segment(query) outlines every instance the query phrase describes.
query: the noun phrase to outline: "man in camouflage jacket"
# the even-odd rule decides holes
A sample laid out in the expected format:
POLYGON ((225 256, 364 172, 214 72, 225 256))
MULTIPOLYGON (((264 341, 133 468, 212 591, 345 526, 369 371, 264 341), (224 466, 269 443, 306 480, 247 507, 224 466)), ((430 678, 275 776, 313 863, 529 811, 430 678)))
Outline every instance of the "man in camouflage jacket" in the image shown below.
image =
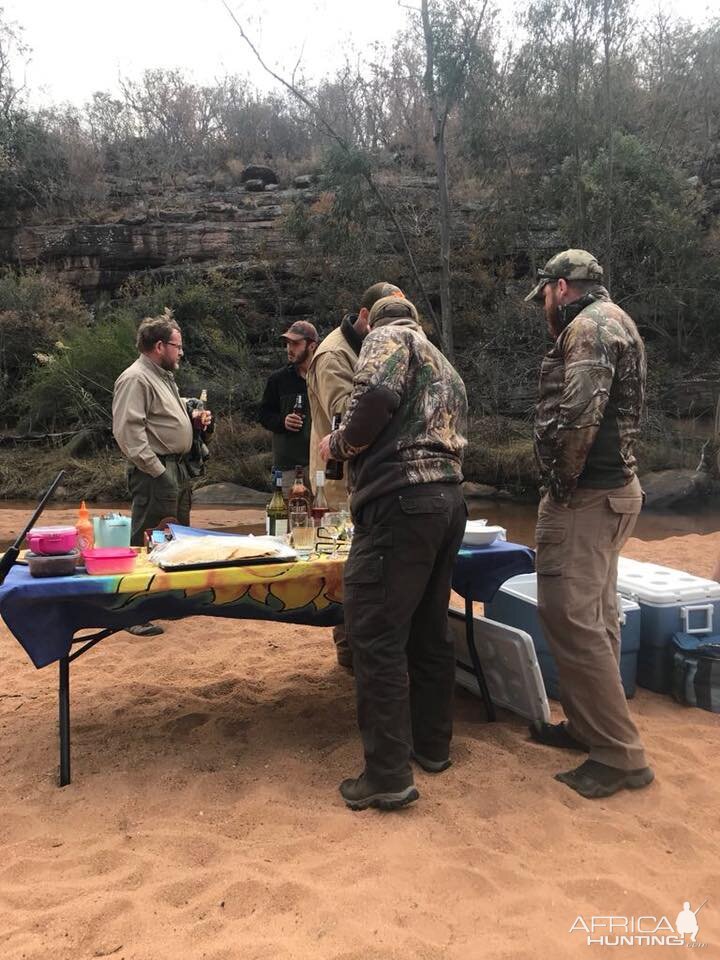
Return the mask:
POLYGON ((450 766, 449 749, 452 732, 452 698, 455 671, 454 650, 448 639, 447 616, 453 563, 463 537, 466 515, 461 485, 467 414, 466 391, 458 373, 424 335, 414 305, 398 296, 380 299, 369 314, 370 333, 363 342, 348 406, 339 428, 321 440, 322 456, 350 461, 354 536, 344 575, 345 621, 356 677, 358 720, 364 746, 365 769, 359 778, 344 780, 339 789, 348 806, 358 810, 372 805, 392 810, 418 799, 409 758, 430 772, 440 772, 450 766))
POLYGON ((530 735, 544 744, 589 752, 589 759, 576 769, 555 776, 585 797, 606 797, 620 789, 643 787, 653 780, 636 727, 629 712, 619 672, 620 633, 616 591, 618 554, 634 527, 642 502, 633 449, 638 433, 645 388, 645 350, 634 322, 610 297, 602 282, 603 270, 590 252, 572 249, 554 256, 545 266, 527 300, 542 302, 553 345, 542 362, 535 425, 535 450, 544 489, 536 530, 539 614, 549 646, 557 663, 561 696, 568 722, 532 726, 530 735))

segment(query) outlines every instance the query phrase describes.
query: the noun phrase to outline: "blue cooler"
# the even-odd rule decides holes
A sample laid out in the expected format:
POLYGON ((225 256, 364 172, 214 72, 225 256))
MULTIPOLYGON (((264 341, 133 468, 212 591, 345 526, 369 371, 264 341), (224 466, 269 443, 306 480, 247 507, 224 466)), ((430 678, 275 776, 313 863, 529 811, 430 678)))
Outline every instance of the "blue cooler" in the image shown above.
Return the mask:
POLYGON ((640 686, 662 693, 669 693, 672 689, 673 655, 673 634, 684 633, 701 639, 709 637, 720 628, 720 583, 671 568, 620 557, 618 568, 618 593, 637 602, 640 607, 641 623, 637 681, 640 686))
MULTIPOLYGON (((500 588, 491 602, 485 604, 485 613, 488 618, 510 625, 526 632, 532 637, 548 697, 559 699, 559 688, 557 668, 544 636, 537 610, 537 574, 525 574, 506 581, 500 588)), ((635 601, 620 597, 621 641, 620 674, 625 694, 628 699, 635 695, 641 624, 640 607, 635 601)))

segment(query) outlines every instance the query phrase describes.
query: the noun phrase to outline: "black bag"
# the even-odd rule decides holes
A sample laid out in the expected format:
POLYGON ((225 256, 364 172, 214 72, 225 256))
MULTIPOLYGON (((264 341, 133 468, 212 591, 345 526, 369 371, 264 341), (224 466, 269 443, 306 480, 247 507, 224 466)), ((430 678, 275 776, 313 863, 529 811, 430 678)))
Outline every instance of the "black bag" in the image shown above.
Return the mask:
POLYGON ((677 633, 673 635, 672 674, 672 695, 678 702, 697 707, 720 714, 720 636, 712 636, 701 639, 694 635, 683 633, 677 633))

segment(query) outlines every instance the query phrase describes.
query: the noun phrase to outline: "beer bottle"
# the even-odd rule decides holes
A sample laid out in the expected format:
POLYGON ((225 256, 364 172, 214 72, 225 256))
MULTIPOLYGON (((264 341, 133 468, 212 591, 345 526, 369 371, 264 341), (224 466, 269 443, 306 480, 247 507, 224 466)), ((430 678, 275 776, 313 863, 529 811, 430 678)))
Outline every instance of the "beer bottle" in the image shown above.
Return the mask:
POLYGON ((292 413, 304 419, 304 398, 302 394, 297 394, 295 400, 293 408, 292 413))
POLYGON ((282 471, 274 471, 274 480, 275 488, 272 496, 267 506, 266 515, 266 534, 273 536, 282 536, 288 534, 288 511, 282 491, 282 471))
MULTIPOLYGON (((343 479, 344 473, 344 466, 343 461, 331 460, 327 461, 325 468, 325 479, 338 480, 343 479)), ((332 422, 332 432, 337 431, 342 419, 342 414, 334 414, 332 422)))

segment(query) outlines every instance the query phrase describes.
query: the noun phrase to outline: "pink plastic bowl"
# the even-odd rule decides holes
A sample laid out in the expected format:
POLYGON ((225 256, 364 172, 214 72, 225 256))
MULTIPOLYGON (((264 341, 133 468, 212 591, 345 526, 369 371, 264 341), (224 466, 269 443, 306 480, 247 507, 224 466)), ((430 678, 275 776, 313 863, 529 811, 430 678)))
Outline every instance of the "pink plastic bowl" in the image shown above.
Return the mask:
POLYGON ((76 547, 77 533, 75 527, 67 526, 49 526, 45 527, 34 527, 27 535, 27 542, 30 550, 34 553, 42 555, 68 554, 76 547))
POLYGON ((138 556, 132 548, 112 547, 106 548, 94 548, 82 551, 82 555, 85 565, 88 574, 98 576, 124 574, 133 571, 138 556))

